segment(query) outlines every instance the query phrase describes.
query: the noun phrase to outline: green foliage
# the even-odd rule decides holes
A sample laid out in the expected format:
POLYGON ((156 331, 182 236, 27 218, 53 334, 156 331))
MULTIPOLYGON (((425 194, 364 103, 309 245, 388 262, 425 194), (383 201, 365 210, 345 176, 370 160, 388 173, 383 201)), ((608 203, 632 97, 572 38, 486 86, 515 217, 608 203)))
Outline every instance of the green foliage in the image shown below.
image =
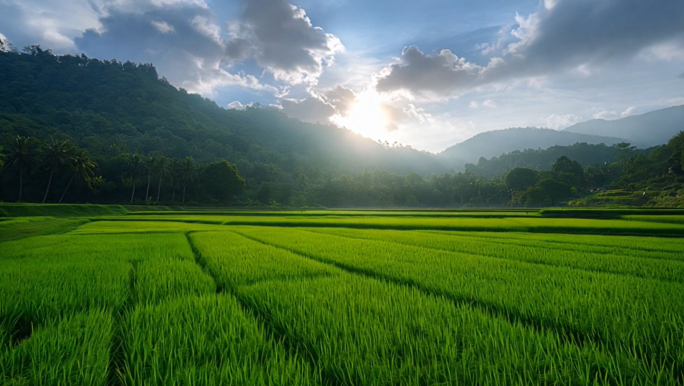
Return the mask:
POLYGON ((236 195, 241 193, 244 189, 245 181, 239 174, 236 166, 225 161, 208 164, 202 171, 200 175, 200 179, 205 191, 211 198, 220 202, 225 202, 231 199, 236 195))
POLYGON ((528 189, 536 184, 538 180, 538 173, 532 169, 524 168, 515 168, 510 172, 506 175, 505 182, 508 188, 519 191, 528 189))
MULTIPOLYGON (((0 145, 8 152, 0 179, 0 201, 104 203, 162 205, 231 205, 249 207, 362 207, 366 208, 491 207, 514 205, 556 205, 562 203, 535 186, 519 189, 512 195, 504 177, 517 167, 540 171, 541 180, 551 178, 577 189, 573 204, 684 206, 681 199, 684 182, 684 157, 681 135, 665 146, 642 151, 624 142, 611 146, 582 143, 505 154, 489 159, 481 158, 477 165, 468 164, 465 173, 451 173, 440 157, 403 146, 390 146, 372 141, 339 127, 309 124, 288 118, 280 110, 256 106, 240 111, 223 109, 211 101, 172 86, 158 75, 153 65, 94 60, 83 55, 57 56, 34 45, 19 53, 14 50, 0 50, 0 145), (606 199, 599 197, 584 197, 605 188, 661 192, 638 199, 606 199), (201 171, 209 164, 225 162, 243 173, 235 179, 202 178, 201 171), (88 151, 89 167, 74 167, 75 154, 85 154, 81 149, 88 151), (560 157, 566 157, 568 166, 546 174, 560 157), (588 166, 582 173, 577 165, 588 166)), ((578 138, 577 134, 546 130, 520 129, 529 135, 546 137, 541 143, 555 143, 559 137, 578 138)), ((477 151, 491 150, 490 142, 480 141, 485 147, 477 151)))
MULTIPOLYGON (((84 385, 156 385, 179 384, 218 385, 423 385, 434 384, 529 385, 546 384, 679 385, 683 381, 681 369, 684 305, 676 295, 684 289, 682 238, 583 235, 578 233, 617 230, 633 234, 650 229, 676 232, 684 227, 672 211, 663 224, 639 217, 625 220, 555 219, 510 212, 303 212, 185 213, 176 211, 163 215, 144 213, 89 222, 68 234, 32 237, 0 243, 0 383, 11 385, 57 384, 84 385), (475 232, 442 232, 434 228, 468 226, 475 232), (376 230, 382 226, 422 228, 418 231, 376 230), (237 221, 260 223, 261 227, 224 225, 237 221), (275 227, 288 220, 288 228, 275 227), (498 232, 483 232, 489 226, 498 232)), ((49 222, 48 218, 0 220, 7 230, 26 222, 49 222)))
MULTIPOLYGON (((476 164, 469 164, 465 167, 470 171, 486 178, 492 178, 504 174, 517 167, 528 168, 539 171, 550 171, 555 163, 560 157, 565 156, 571 160, 575 160, 585 167, 594 164, 612 163, 616 161, 616 151, 615 146, 609 146, 602 144, 597 144, 578 143, 568 146, 554 146, 544 149, 529 149, 522 151, 515 151, 488 159, 482 159, 476 164)), ((643 150, 638 150, 637 153, 643 152, 643 150)))

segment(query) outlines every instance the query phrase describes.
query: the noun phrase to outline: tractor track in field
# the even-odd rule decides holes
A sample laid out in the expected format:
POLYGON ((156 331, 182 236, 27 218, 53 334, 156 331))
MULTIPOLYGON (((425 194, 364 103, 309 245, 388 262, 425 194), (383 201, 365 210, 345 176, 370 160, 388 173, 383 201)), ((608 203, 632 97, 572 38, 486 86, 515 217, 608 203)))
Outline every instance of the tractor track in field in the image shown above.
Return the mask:
POLYGON ((528 317, 512 311, 502 309, 498 306, 472 297, 459 296, 436 290, 410 279, 400 279, 379 273, 377 271, 365 269, 342 263, 332 261, 291 249, 272 244, 237 231, 232 231, 250 240, 293 253, 302 257, 341 269, 351 274, 363 276, 372 279, 397 285, 415 288, 428 295, 448 299, 457 306, 465 305, 496 318, 502 318, 513 324, 519 324, 540 332, 552 331, 558 334, 564 342, 582 347, 589 341, 600 344, 604 347, 610 345, 599 334, 587 334, 572 327, 560 324, 550 320, 542 320, 528 317))
MULTIPOLYGON (((319 361, 317 357, 302 343, 288 337, 285 331, 273 323, 268 315, 248 303, 241 297, 237 288, 224 287, 213 272, 208 268, 207 263, 202 254, 196 246, 190 235, 195 232, 185 232, 186 238, 190 246, 195 259, 196 264, 214 280, 217 289, 215 293, 219 294, 224 293, 235 298, 246 315, 253 318, 267 335, 272 338, 272 344, 282 344, 289 356, 296 352, 300 358, 301 357, 308 361, 311 366, 312 370, 317 370, 319 361)), ((321 370, 322 384, 326 386, 341 386, 344 384, 337 380, 335 376, 321 370)))
POLYGON ((106 384, 110 386, 120 386, 125 384, 124 380, 125 362, 125 341, 123 335, 123 327, 124 319, 130 311, 132 311, 137 303, 136 289, 137 275, 137 266, 140 260, 129 260, 132 267, 129 279, 130 284, 130 292, 127 300, 119 309, 114 312, 114 331, 112 335, 112 341, 110 344, 110 354, 107 378, 106 384))

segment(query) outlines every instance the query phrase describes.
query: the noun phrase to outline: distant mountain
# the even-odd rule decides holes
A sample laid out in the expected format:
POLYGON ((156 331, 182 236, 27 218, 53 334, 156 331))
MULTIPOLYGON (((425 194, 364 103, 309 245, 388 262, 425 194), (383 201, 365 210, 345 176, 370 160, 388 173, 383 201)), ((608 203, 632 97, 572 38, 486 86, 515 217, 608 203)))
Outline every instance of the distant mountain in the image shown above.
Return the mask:
POLYGON ((61 139, 68 139, 100 158, 110 158, 122 153, 154 154, 177 158, 191 156, 203 164, 224 159, 238 165, 240 172, 252 178, 267 169, 267 181, 291 181, 304 169, 321 180, 333 175, 379 169, 402 174, 417 173, 426 175, 448 171, 433 154, 404 147, 389 148, 345 129, 329 125, 312 124, 289 118, 276 108, 254 107, 242 111, 223 109, 212 101, 176 88, 160 77, 152 65, 94 59, 83 56, 58 56, 34 46, 24 54, 0 51, 0 145, 7 145, 14 135, 33 136, 43 140, 51 136, 61 139))
POLYGON ((488 158, 497 157, 503 154, 530 149, 545 149, 555 146, 567 146, 579 143, 612 145, 624 141, 622 138, 606 137, 547 129, 531 128, 512 128, 481 133, 465 141, 444 150, 439 156, 446 164, 457 169, 468 163, 477 163, 481 157, 488 158))
POLYGON ((684 131, 684 106, 677 106, 653 111, 643 114, 609 121, 600 119, 592 120, 576 124, 563 130, 563 132, 567 132, 598 135, 603 136, 624 138, 633 145, 646 148, 665 144, 671 138, 681 131, 684 131))

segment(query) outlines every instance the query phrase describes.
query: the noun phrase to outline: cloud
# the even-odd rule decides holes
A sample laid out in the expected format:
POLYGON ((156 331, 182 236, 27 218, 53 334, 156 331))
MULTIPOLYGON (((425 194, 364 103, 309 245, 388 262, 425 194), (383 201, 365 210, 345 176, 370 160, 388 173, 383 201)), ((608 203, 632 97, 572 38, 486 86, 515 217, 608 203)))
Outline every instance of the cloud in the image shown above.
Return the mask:
POLYGON ((332 105, 314 96, 310 96, 301 100, 289 99, 282 99, 280 102, 283 110, 289 117, 312 123, 320 122, 321 123, 328 123, 330 117, 334 115, 337 111, 332 105))
POLYGON ((442 95, 448 95, 456 89, 469 88, 476 84, 477 79, 483 68, 468 62, 464 58, 459 58, 450 51, 446 49, 434 55, 426 55, 415 46, 405 47, 402 53, 401 61, 390 65, 384 70, 377 82, 376 89, 380 92, 389 92, 399 90, 406 90, 416 95, 423 95, 437 98, 442 95))
POLYGON ((248 45, 241 39, 222 40, 219 27, 213 20, 213 12, 200 3, 176 3, 160 7, 153 7, 142 12, 131 12, 117 8, 109 9, 107 16, 100 19, 101 26, 100 30, 90 29, 75 40, 78 47, 89 55, 101 58, 115 58, 137 62, 155 62, 160 73, 167 77, 172 84, 206 95, 211 95, 216 87, 229 86, 236 86, 265 91, 275 94, 281 92, 275 87, 262 84, 255 76, 241 73, 231 73, 229 69, 231 64, 246 57, 249 49, 248 45))
POLYGON ((582 121, 581 117, 573 114, 557 115, 559 114, 552 114, 545 119, 546 123, 546 127, 556 130, 565 128, 582 121))
POLYGON ((627 117, 633 115, 635 108, 634 106, 630 106, 623 111, 619 112, 607 110, 603 110, 597 113, 593 114, 593 119, 602 119, 606 120, 617 119, 627 117))
POLYGON ((19 44, 41 44, 58 52, 83 52, 94 57, 155 63, 161 73, 174 84, 195 92, 211 94, 216 87, 234 85, 267 91, 277 95, 282 95, 282 89, 264 85, 254 76, 236 72, 233 68, 236 63, 243 63, 245 69, 257 76, 260 70, 273 74, 274 79, 293 84, 315 84, 325 68, 333 63, 335 54, 344 50, 338 38, 313 25, 303 9, 290 5, 286 0, 240 0, 241 8, 238 18, 226 26, 217 20, 217 13, 203 0, 72 0, 60 2, 44 0, 27 1, 15 0, 0 0, 0 23, 3 33, 19 44))
POLYGON ((592 66, 600 66, 610 62, 618 64, 644 54, 652 60, 680 60, 684 49, 684 4, 681 0, 661 0, 656 3, 639 0, 614 0, 606 1, 584 0, 545 0, 537 12, 525 17, 516 15, 514 24, 501 34, 497 42, 478 46, 484 53, 493 55, 486 66, 480 66, 458 56, 446 49, 434 54, 424 54, 415 46, 406 47, 397 61, 386 66, 378 75, 376 87, 379 92, 404 91, 415 97, 437 100, 453 97, 480 86, 520 79, 539 77, 570 70, 578 70, 588 75, 592 66))
POLYGON ((299 84, 304 83, 315 84, 324 67, 333 63, 335 54, 344 50, 340 40, 334 35, 324 32, 320 27, 314 27, 303 9, 294 6, 282 0, 248 0, 243 15, 239 22, 233 26, 233 36, 243 38, 251 42, 255 50, 254 56, 258 64, 274 75, 275 78, 293 84, 299 84))
POLYGON ((344 117, 357 102, 355 93, 351 90, 341 85, 336 85, 334 88, 321 91, 309 90, 310 96, 300 100, 289 98, 280 100, 282 110, 290 117, 313 123, 317 122, 326 123, 334 116, 344 117))
POLYGON ((352 107, 356 100, 356 95, 352 90, 340 85, 338 85, 331 90, 326 91, 322 94, 327 102, 331 105, 335 107, 336 111, 342 116, 346 115, 352 107))
POLYGON ((152 21, 151 24, 155 27, 156 27, 158 31, 164 34, 170 33, 175 31, 174 27, 167 23, 162 21, 152 21))
POLYGON ((494 108, 498 107, 496 103, 490 99, 486 100, 482 103, 482 106, 490 108, 494 108))

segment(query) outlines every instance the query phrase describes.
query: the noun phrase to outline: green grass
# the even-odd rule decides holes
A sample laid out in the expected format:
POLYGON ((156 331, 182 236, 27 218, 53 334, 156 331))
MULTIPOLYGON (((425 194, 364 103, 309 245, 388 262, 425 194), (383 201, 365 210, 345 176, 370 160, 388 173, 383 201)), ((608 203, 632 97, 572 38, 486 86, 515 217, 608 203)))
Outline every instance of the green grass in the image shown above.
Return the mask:
MULTIPOLYGON (((584 270, 628 275, 684 283, 684 256, 675 256, 682 261, 661 261, 662 255, 655 253, 647 253, 636 251, 635 255, 627 254, 609 254, 591 253, 592 246, 584 250, 566 250, 548 247, 546 243, 533 243, 527 242, 519 244, 503 243, 479 237, 470 237, 463 235, 455 237, 443 232, 425 232, 382 230, 364 230, 329 228, 311 228, 315 232, 344 236, 356 239, 365 239, 389 242, 438 250, 514 260, 546 265, 574 268, 584 270)), ((680 245, 684 250, 684 242, 680 245)))
POLYGON ((522 385, 551 383, 566 384, 617 383, 629 380, 635 384, 648 384, 659 375, 663 377, 663 384, 674 381, 665 369, 653 369, 621 352, 609 354, 593 344, 587 343, 581 347, 568 342, 552 331, 543 332, 464 304, 455 304, 446 298, 430 296, 415 288, 400 286, 347 273, 282 250, 277 255, 291 264, 284 265, 270 258, 272 247, 243 238, 240 249, 235 247, 237 239, 227 233, 198 233, 191 236, 210 272, 288 340, 297 342, 298 352, 308 353, 316 360, 326 378, 340 384, 361 385, 400 384, 405 385, 448 384, 517 384, 522 385), (257 282, 242 279, 242 273, 250 271, 256 262, 264 274, 257 282), (301 275, 293 276, 292 269, 298 259, 301 275), (317 268, 320 274, 313 276, 310 271, 317 268), (242 252, 249 251, 243 259, 242 252))
MULTIPOLYGON (((562 208, 544 209, 539 212, 542 217, 558 217, 581 218, 619 218, 628 215, 648 215, 652 216, 671 215, 684 215, 684 209, 670 209, 648 208, 632 208, 577 208, 562 208)), ((611 199, 607 197, 606 199, 611 199)))
POLYGON ((46 235, 64 233, 74 230, 79 226, 90 221, 86 219, 69 219, 46 217, 21 217, 19 218, 11 218, 4 221, 0 221, 0 242, 19 239, 25 237, 46 235))
POLYGON ((127 209, 119 205, 105 205, 83 204, 43 204, 21 203, 0 203, 0 217, 20 217, 39 216, 62 217, 79 217, 109 215, 122 215, 128 213, 127 209))
POLYGON ((215 214, 184 213, 90 216, 81 219, 38 216, 0 220, 0 281, 0 384, 9 385, 421 385, 683 385, 684 381, 684 301, 678 294, 684 293, 684 223, 656 221, 676 215, 614 219, 551 218, 515 213, 433 212, 319 211, 308 213, 215 214))
POLYGON ((622 219, 627 220, 633 221, 654 222, 663 223, 684 224, 684 214, 679 215, 661 215, 657 216, 649 215, 628 215, 622 216, 622 219))
POLYGON ((207 216, 188 214, 190 215, 150 215, 130 217, 103 217, 98 220, 115 221, 127 221, 180 222, 200 224, 269 226, 278 227, 337 227, 365 229, 428 230, 440 230, 490 232, 520 232, 631 235, 646 235, 679 237, 684 235, 684 224, 670 224, 647 222, 616 220, 576 219, 524 217, 494 218, 452 218, 414 217, 367 216, 366 217, 334 216, 225 216, 218 215, 207 216))
POLYGON ((43 328, 35 331, 30 338, 13 349, 4 348, 0 352, 0 381, 5 385, 104 385, 108 375, 114 323, 110 312, 97 309, 49 320, 43 328))
POLYGON ((124 365, 121 376, 124 385, 266 385, 318 385, 320 381, 305 361, 295 356, 289 356, 283 346, 267 338, 256 322, 243 312, 235 299, 229 296, 212 294, 198 297, 186 297, 156 305, 138 307, 126 316, 124 323, 124 365))
POLYGON ((678 345, 684 338, 684 332, 680 327, 684 322, 684 302, 670 294, 684 292, 684 284, 667 282, 521 262, 504 259, 435 250, 380 241, 357 239, 353 242, 338 236, 319 234, 312 237, 310 232, 286 229, 262 229, 253 227, 238 229, 240 233, 265 243, 283 248, 322 261, 336 264, 350 270, 401 283, 415 285, 431 293, 447 296, 457 301, 473 302, 511 318, 554 330, 573 339, 598 339, 612 349, 627 347, 670 365, 676 364, 684 355, 684 347, 678 345))

